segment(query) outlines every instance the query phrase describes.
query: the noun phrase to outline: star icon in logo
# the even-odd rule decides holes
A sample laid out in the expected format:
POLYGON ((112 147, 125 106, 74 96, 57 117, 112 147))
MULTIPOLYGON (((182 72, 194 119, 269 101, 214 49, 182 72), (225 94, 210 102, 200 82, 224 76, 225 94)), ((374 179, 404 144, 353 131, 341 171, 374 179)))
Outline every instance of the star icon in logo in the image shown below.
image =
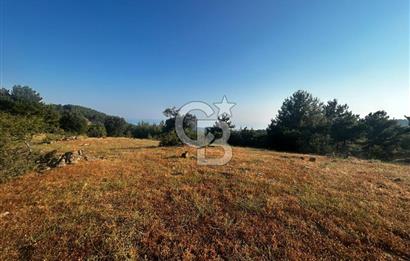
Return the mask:
POLYGON ((224 95, 221 102, 217 103, 213 103, 217 108, 218 106, 218 116, 220 116, 224 114, 227 114, 230 118, 232 115, 231 109, 236 105, 236 103, 230 102, 228 101, 226 96, 224 95))

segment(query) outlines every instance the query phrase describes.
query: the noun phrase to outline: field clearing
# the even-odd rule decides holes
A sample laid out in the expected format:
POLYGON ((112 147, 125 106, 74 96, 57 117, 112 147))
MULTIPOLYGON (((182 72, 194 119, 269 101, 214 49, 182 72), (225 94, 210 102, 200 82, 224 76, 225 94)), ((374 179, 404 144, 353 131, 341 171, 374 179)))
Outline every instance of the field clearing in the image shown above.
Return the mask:
MULTIPOLYGON (((338 159, 316 156, 316 162, 309 162, 309 155, 293 154, 246 148, 233 148, 233 160, 224 166, 197 166, 194 149, 183 147, 157 147, 157 141, 121 138, 86 139, 37 145, 35 149, 44 152, 56 149, 62 152, 81 149, 96 159, 50 170, 42 174, 32 173, 0 185, 0 259, 72 260, 76 259, 204 259, 265 260, 288 259, 294 260, 317 259, 410 259, 410 166, 352 159, 338 159), (190 150, 190 158, 179 158, 180 153, 190 150)), ((209 155, 221 154, 216 148, 209 148, 209 155)))

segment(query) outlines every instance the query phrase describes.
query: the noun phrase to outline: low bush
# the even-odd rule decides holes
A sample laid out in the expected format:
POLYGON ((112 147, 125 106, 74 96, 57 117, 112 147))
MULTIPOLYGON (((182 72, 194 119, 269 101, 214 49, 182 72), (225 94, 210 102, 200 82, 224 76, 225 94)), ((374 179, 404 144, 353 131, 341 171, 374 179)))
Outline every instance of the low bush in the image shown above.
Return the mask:
POLYGON ((90 137, 103 137, 107 136, 107 133, 104 125, 98 124, 92 124, 94 125, 90 125, 88 129, 87 134, 90 137))
POLYGON ((165 133, 160 136, 160 146, 178 146, 183 144, 177 135, 175 131, 170 131, 172 132, 165 133))
POLYGON ((30 143, 32 135, 40 129, 42 128, 41 120, 36 117, 18 116, 14 116, 7 113, 0 113, 0 182, 3 182, 13 177, 15 177, 25 173, 25 172, 34 168, 36 155, 31 150, 30 143))

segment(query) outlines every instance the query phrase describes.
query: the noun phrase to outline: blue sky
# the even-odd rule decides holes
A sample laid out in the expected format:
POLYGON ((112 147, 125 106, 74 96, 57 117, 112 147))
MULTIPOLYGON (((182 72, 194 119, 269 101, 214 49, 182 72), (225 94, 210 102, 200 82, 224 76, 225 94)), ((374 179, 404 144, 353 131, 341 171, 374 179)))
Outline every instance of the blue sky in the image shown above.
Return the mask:
POLYGON ((305 89, 325 101, 335 98, 344 103, 348 103, 353 111, 362 115, 381 109, 385 110, 393 117, 402 119, 404 114, 410 114, 409 59, 409 0, 401 0, 275 1, 227 1, 143 1, 121 0, 117 1, 33 0, 1 0, 1 86, 9 88, 15 84, 29 85, 40 92, 47 103, 80 104, 129 119, 162 119, 162 109, 174 105, 179 106, 191 100, 201 100, 210 103, 220 101, 223 95, 237 104, 233 109, 234 120, 238 126, 248 125, 257 128, 264 128, 274 116, 284 99, 298 89, 305 89))

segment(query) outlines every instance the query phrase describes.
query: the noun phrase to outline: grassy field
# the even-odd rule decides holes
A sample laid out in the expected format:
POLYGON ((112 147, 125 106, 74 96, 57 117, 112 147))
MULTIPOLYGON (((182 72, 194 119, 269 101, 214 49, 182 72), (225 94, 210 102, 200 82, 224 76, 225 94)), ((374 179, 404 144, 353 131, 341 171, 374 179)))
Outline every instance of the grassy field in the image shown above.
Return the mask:
MULTIPOLYGON (((92 155, 94 160, 51 170, 42 174, 31 173, 0 185, 0 259, 72 260, 85 259, 133 259, 144 260, 185 259, 273 260, 280 259, 302 260, 309 259, 410 259, 410 166, 358 160, 317 157, 315 162, 310 162, 308 155, 290 154, 244 148, 234 148, 232 161, 224 166, 196 166, 195 150, 182 147, 159 148, 156 141, 117 138, 64 141, 46 145, 38 145, 35 149, 45 152, 55 149, 62 151, 83 149, 87 155, 92 155), (190 149, 190 158, 179 158, 180 153, 190 149)), ((215 155, 221 152, 213 147, 208 154, 215 155)))

